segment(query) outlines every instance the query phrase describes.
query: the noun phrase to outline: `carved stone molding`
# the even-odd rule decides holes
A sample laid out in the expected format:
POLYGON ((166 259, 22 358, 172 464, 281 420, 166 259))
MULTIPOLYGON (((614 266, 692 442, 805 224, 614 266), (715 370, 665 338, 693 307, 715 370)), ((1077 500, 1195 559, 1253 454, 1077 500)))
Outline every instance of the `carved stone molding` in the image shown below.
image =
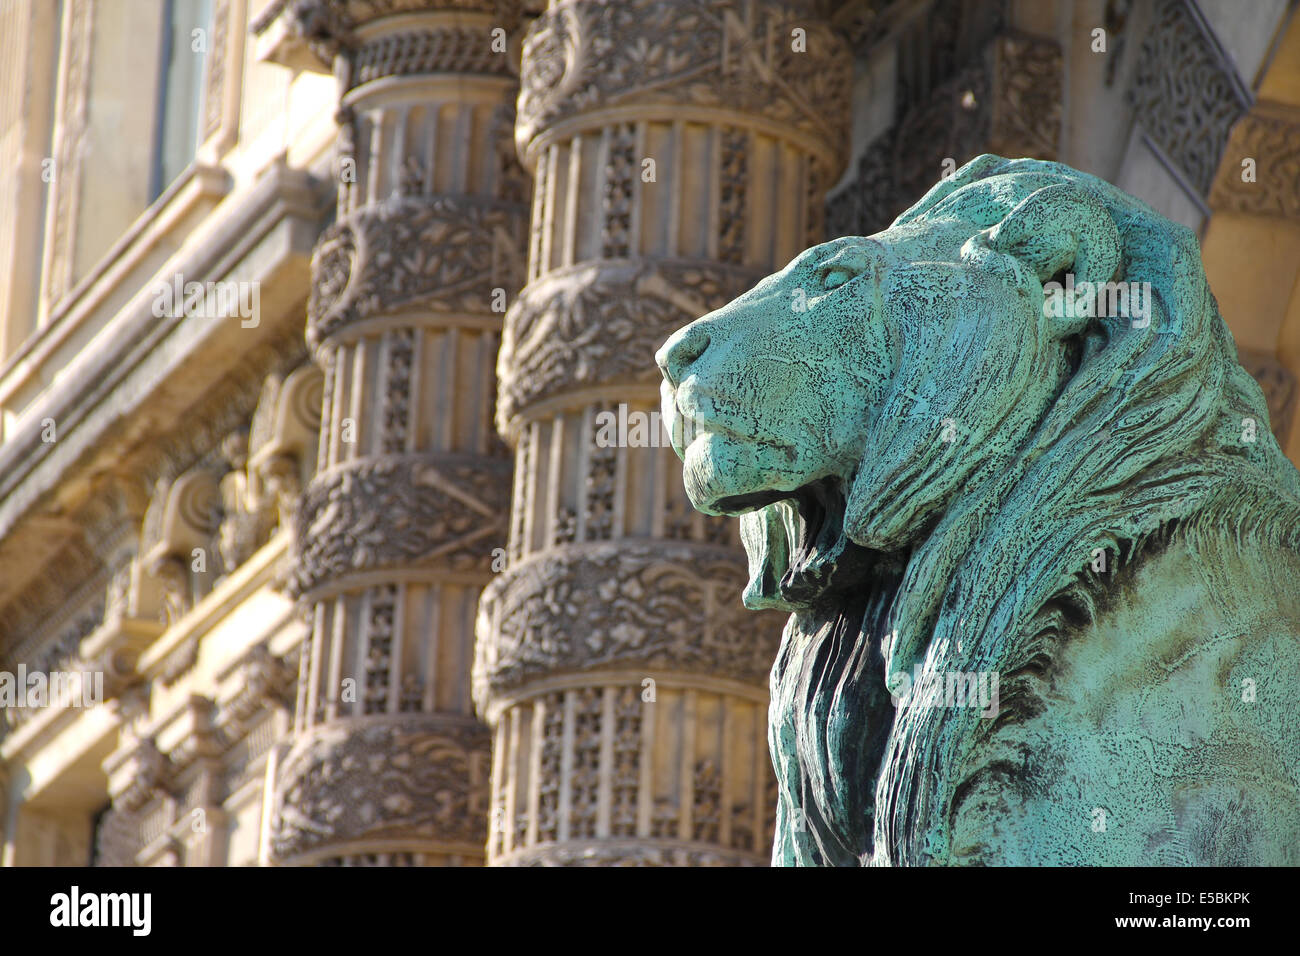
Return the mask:
POLYGON ((383 77, 443 73, 469 74, 513 77, 516 71, 513 60, 504 53, 493 50, 488 27, 444 26, 390 34, 360 45, 352 57, 351 88, 383 77))
POLYGON ((525 849, 495 861, 495 865, 542 867, 548 866, 621 867, 712 867, 767 866, 767 859, 751 853, 730 852, 713 846, 665 843, 661 845, 646 841, 614 841, 602 840, 553 843, 525 849))
POLYGON ((481 710, 489 697, 526 682, 558 674, 630 666, 702 674, 764 686, 776 651, 780 630, 755 620, 738 600, 748 576, 743 556, 727 550, 662 542, 623 541, 561 549, 544 554, 502 574, 485 591, 480 604, 480 633, 474 670, 474 693, 481 710))
MULTIPOLYGON (((103 619, 105 605, 102 594, 86 603, 76 602, 74 593, 70 610, 61 616, 58 625, 43 627, 36 640, 28 640, 4 656, 1 669, 13 673, 21 660, 29 673, 78 673, 84 681, 93 665, 83 659, 80 652, 82 641, 91 634, 103 619)), ((41 708, 16 706, 0 709, 0 738, 7 730, 21 727, 42 712, 41 708)), ((105 692, 111 693, 118 688, 121 676, 113 660, 94 663, 110 665, 111 669, 105 676, 105 692)), ((101 576, 92 579, 92 590, 104 590, 104 581, 101 576)))
POLYGON ((221 704, 215 721, 225 739, 235 739, 247 733, 248 729, 267 708, 289 706, 297 673, 284 661, 272 654, 265 644, 258 644, 239 663, 240 681, 236 693, 221 704))
POLYGON ((277 785, 277 813, 273 823, 272 847, 279 863, 310 862, 313 854, 337 856, 341 847, 387 846, 395 842, 407 847, 449 844, 481 846, 486 839, 489 763, 489 733, 481 724, 453 717, 387 717, 322 725, 300 738, 282 765, 277 785))
POLYGON ((1208 193, 1232 125, 1250 108, 1250 96, 1231 64, 1186 0, 1160 0, 1151 26, 1142 47, 1127 98, 1141 126, 1202 195, 1208 193))
POLYGON ((273 0, 252 23, 250 28, 256 35, 268 32, 278 21, 286 31, 309 45, 318 58, 328 63, 340 49, 354 48, 359 44, 355 30, 373 21, 390 16, 414 13, 478 13, 492 15, 503 28, 512 29, 519 20, 519 0, 273 0))
POLYGON ((101 619, 107 604, 109 573, 84 537, 76 537, 59 551, 49 566, 53 573, 40 576, 13 601, 4 607, 0 620, 0 646, 5 669, 12 670, 17 661, 26 661, 32 670, 38 655, 44 662, 41 667, 57 669, 57 661, 74 654, 77 644, 101 619))
POLYGON ((761 277, 755 270, 690 262, 602 261, 599 266, 557 271, 528 286, 507 315, 499 365, 502 374, 498 404, 498 426, 504 430, 510 420, 529 405, 564 391, 607 384, 658 383, 653 353, 676 327, 720 306, 752 286, 761 277))
POLYGON ((490 313, 495 287, 510 291, 522 285, 523 267, 520 240, 526 233, 526 212, 522 207, 457 196, 408 197, 397 196, 353 213, 324 232, 313 256, 313 283, 308 308, 308 340, 314 346, 354 322, 404 308, 490 313))
POLYGON ((1210 198, 1213 209, 1300 220, 1300 111, 1273 114, 1257 108, 1244 116, 1232 130, 1210 198), (1254 181, 1243 181, 1242 161, 1248 158, 1255 160, 1254 181))
POLYGON ((1064 75, 1063 52, 1056 40, 1014 33, 1000 35, 994 42, 994 68, 992 122, 988 151, 1002 155, 1054 160, 1057 156, 1064 104, 1064 75))
POLYGON ((517 138, 522 155, 542 130, 574 117, 624 105, 646 108, 694 106, 733 110, 762 117, 810 137, 830 159, 839 157, 846 145, 851 56, 843 38, 818 17, 819 5, 805 0, 795 2, 716 0, 633 0, 621 4, 568 0, 550 6, 533 24, 525 37, 517 138), (806 31, 806 52, 795 52, 791 33, 797 28, 806 31))
POLYGON ((352 574, 378 570, 432 567, 464 572, 490 573, 493 548, 505 542, 508 515, 511 465, 508 460, 454 455, 383 455, 338 467, 319 475, 306 490, 295 517, 293 593, 300 596, 352 574))

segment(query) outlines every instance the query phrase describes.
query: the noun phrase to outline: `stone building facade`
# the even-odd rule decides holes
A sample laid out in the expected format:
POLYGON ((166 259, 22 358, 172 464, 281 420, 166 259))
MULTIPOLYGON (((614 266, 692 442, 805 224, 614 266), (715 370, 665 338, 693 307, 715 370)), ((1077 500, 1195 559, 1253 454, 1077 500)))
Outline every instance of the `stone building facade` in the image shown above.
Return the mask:
POLYGON ((877 232, 946 172, 982 151, 1060 160, 1113 181, 1201 234, 1206 270, 1245 362, 1267 393, 1274 433, 1300 462, 1294 395, 1300 364, 1300 18, 1292 0, 1059 0, 150 0, 0 0, 0 140, 11 164, 0 186, 0 862, 10 865, 764 865, 770 857, 773 787, 765 740, 767 677, 782 621, 739 606, 746 571, 735 525, 691 510, 673 451, 657 439, 658 373, 650 356, 672 330, 733 298, 804 248, 832 236, 877 232), (615 420, 621 440, 602 441, 601 423, 615 420))

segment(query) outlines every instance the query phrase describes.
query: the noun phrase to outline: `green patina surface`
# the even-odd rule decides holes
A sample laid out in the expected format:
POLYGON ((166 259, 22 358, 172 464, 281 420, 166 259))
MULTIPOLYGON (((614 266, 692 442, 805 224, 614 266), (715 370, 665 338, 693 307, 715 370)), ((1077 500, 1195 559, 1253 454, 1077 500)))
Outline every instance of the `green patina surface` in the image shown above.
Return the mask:
POLYGON ((771 681, 769 741, 780 787, 775 864, 1300 864, 1300 476, 1272 439, 1262 392, 1242 367, 1204 276, 1195 235, 1109 184, 1060 164, 983 155, 967 164, 876 237, 842 237, 808 250, 746 294, 676 333, 660 350, 665 409, 691 501, 706 513, 739 515, 752 573, 744 603, 791 612, 771 681), (1139 290, 1138 298, 1090 309, 1091 296, 1063 301, 1052 282, 1139 290), (980 686, 987 696, 963 705, 961 690, 980 686))

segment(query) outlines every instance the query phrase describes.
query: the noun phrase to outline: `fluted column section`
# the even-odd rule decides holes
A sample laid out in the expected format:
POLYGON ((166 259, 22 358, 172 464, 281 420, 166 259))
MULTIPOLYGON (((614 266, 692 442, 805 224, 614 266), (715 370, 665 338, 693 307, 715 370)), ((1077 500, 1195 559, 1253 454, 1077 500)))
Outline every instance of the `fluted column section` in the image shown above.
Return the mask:
POLYGON ((296 514, 295 588, 311 619, 299 680, 294 744, 279 768, 273 854, 277 862, 367 864, 463 864, 481 862, 486 832, 490 737, 473 712, 469 689, 475 606, 506 533, 511 461, 493 430, 494 367, 505 308, 522 281, 527 181, 511 142, 517 80, 503 41, 514 15, 509 3, 448 0, 378 4, 362 1, 289 7, 315 49, 333 50, 340 86, 338 219, 320 239, 314 257, 308 336, 325 377, 318 470, 296 514))
POLYGON ((508 314, 499 368, 498 427, 516 451, 507 569, 489 586, 480 605, 475 698, 495 733, 488 861, 497 864, 762 864, 770 859, 774 791, 766 743, 767 680, 782 622, 741 608, 746 569, 733 522, 706 518, 688 505, 677 460, 658 426, 658 374, 652 355, 673 330, 732 299, 821 236, 820 209, 845 153, 850 60, 844 45, 814 14, 821 4, 731 0, 566 0, 550 4, 525 37, 516 143, 534 178, 527 285, 508 314))

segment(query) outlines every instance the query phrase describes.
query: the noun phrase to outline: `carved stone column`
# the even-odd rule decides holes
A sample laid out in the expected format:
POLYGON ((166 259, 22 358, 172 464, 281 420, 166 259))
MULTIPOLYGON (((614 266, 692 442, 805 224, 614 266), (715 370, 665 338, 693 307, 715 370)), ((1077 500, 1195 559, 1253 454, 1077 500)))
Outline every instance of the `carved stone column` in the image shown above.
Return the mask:
POLYGON ((747 614, 738 602, 747 574, 733 524, 693 513, 681 485, 680 466, 658 424, 658 374, 652 354, 675 327, 729 301, 821 236, 822 196, 839 171, 845 149, 850 59, 844 44, 817 15, 820 4, 731 0, 566 0, 550 4, 524 38, 517 145, 535 179, 527 285, 508 315, 502 349, 497 424, 516 451, 508 566, 486 591, 480 609, 474 692, 481 712, 495 728, 490 862, 500 864, 762 864, 770 858, 773 796, 765 736, 768 675, 781 623, 747 614))
POLYGON ((299 677, 294 745, 279 770, 273 856, 280 863, 408 864, 480 862, 486 834, 489 735, 473 713, 469 691, 474 612, 495 548, 504 544, 511 464, 492 427, 494 367, 505 306, 522 281, 527 181, 511 145, 517 78, 504 42, 515 16, 511 3, 488 0, 298 2, 280 13, 316 53, 331 56, 341 86, 338 219, 320 239, 314 258, 308 337, 325 375, 318 469, 295 516, 295 591, 310 614, 311 633, 299 677))

